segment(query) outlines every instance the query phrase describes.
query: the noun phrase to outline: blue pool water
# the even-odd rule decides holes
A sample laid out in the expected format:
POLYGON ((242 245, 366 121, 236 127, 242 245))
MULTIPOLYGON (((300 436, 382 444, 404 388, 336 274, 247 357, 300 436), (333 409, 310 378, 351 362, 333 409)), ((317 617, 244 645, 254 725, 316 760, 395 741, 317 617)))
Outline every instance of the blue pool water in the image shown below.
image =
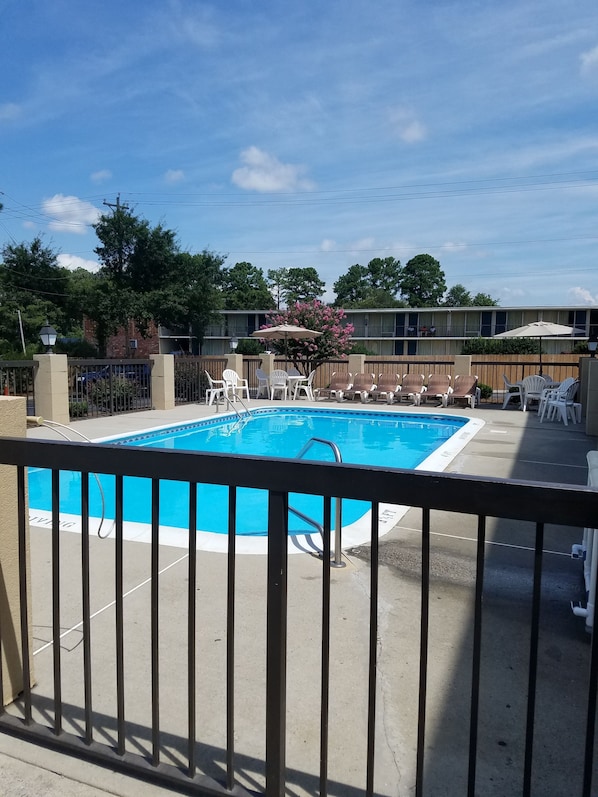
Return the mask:
MULTIPOLYGON (((466 425, 469 419, 458 417, 325 409, 255 409, 249 422, 240 423, 236 416, 222 416, 136 435, 102 441, 116 444, 235 454, 249 454, 267 457, 295 457, 311 437, 318 437, 333 441, 340 450, 343 462, 413 469, 466 425)), ((226 533, 228 488, 215 485, 199 485, 197 528, 207 532, 226 533)), ((237 535, 266 535, 267 495, 265 491, 242 488, 238 491, 237 535)), ((163 481, 160 486, 160 524, 177 528, 187 527, 188 486, 179 482, 163 481)), ((126 477, 124 481, 124 520, 142 523, 151 523, 151 482, 146 479, 126 477)), ((31 469, 29 473, 30 506, 36 511, 49 511, 51 507, 50 475, 48 471, 31 469)), ((60 479, 60 512, 76 516, 81 512, 79 474, 64 472, 60 479)), ((324 503, 318 496, 292 494, 288 503, 321 523, 324 503)), ((343 526, 353 523, 370 509, 366 502, 343 500, 343 526)), ((105 518, 114 518, 114 477, 100 475, 105 501, 105 518)), ((100 490, 95 480, 90 479, 90 515, 98 517, 103 513, 100 490)), ((304 459, 333 462, 334 456, 329 446, 314 444, 304 459)), ((290 514, 290 534, 312 533, 314 528, 290 514)))

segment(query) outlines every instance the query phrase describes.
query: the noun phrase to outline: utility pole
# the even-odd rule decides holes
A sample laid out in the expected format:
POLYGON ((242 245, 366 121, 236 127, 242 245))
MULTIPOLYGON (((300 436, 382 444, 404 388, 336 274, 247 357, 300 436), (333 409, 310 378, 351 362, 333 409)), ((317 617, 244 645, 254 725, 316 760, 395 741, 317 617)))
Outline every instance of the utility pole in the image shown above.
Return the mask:
POLYGON ((121 193, 117 194, 116 203, 110 203, 103 199, 103 204, 111 209, 117 213, 121 210, 129 210, 129 206, 125 204, 121 205, 120 200, 120 194, 121 193))

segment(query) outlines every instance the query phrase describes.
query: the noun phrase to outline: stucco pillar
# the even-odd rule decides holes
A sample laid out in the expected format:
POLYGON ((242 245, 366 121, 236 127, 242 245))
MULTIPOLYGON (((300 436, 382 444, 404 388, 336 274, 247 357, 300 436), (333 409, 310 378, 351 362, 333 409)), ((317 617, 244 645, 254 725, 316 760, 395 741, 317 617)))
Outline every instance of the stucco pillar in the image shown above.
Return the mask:
POLYGON ((38 366, 34 371, 35 410, 37 415, 49 420, 64 424, 69 424, 68 367, 68 359, 66 355, 56 354, 34 355, 34 361, 38 362, 38 366))
POLYGON ((151 375, 151 386, 152 408, 158 410, 167 410, 175 408, 174 367, 174 355, 168 354, 164 355, 149 355, 152 362, 151 375))
POLYGON ((271 353, 263 353, 260 355, 261 359, 261 368, 269 377, 275 368, 274 359, 275 361, 275 355, 271 353))
MULTIPOLYGON (((17 479, 17 468, 7 465, 0 465, 0 626, 2 630, 2 669, 4 678, 2 700, 4 705, 14 700, 23 691, 22 642, 20 616, 20 598, 18 534, 17 479)), ((0 436, 26 437, 26 399, 18 397, 6 397, 0 396, 0 436)), ((27 625, 28 629, 30 658, 29 665, 33 685, 33 670, 31 620, 29 616, 27 625)), ((29 573, 29 532, 27 519, 26 566, 29 573)), ((8 444, 0 438, 0 446, 8 444)))
POLYGON ((582 391, 579 399, 585 409, 586 427, 586 434, 593 436, 598 436, 598 359, 594 358, 584 358, 582 365, 582 373, 584 377, 583 384, 585 388, 585 395, 582 391))
POLYGON ((454 362, 453 382, 456 375, 471 375, 471 363, 472 359, 471 355, 455 355, 454 362))
POLYGON ((351 374, 362 373, 365 371, 365 354, 349 354, 348 359, 348 370, 351 374))
POLYGON ((226 368, 230 369, 235 370, 239 377, 243 378, 243 355, 239 354, 226 354, 227 364, 226 368))

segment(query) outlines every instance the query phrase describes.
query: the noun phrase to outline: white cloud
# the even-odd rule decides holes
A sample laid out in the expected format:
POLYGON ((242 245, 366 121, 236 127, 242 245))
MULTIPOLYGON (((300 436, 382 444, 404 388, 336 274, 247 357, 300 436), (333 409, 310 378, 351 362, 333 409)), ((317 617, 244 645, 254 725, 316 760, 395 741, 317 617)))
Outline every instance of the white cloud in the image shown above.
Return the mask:
POLYGON ((305 170, 304 166, 292 164, 284 164, 275 157, 255 146, 252 146, 241 152, 241 159, 245 165, 235 170, 232 176, 232 182, 241 188, 261 192, 285 192, 303 190, 310 190, 315 186, 311 181, 302 177, 305 170))
POLYGON ((587 305, 594 305, 598 304, 598 297, 591 294, 591 292, 584 288, 580 287, 573 287, 568 290, 568 293, 576 303, 587 305))
POLYGON ((101 183, 106 181, 112 178, 112 171, 105 169, 99 170, 91 174, 91 180, 96 183, 101 183))
POLYGON ((165 181, 170 184, 175 184, 180 182, 185 179, 185 175, 182 169, 176 170, 170 169, 166 171, 164 177, 165 181))
POLYGON ((406 143, 415 143, 424 140, 427 136, 427 131, 425 127, 416 117, 414 112, 405 108, 399 108, 392 111, 390 115, 392 125, 400 138, 406 143))
POLYGON ((580 58, 582 75, 590 74, 598 70, 598 45, 592 49, 581 54, 580 58))
POLYGON ((441 251, 452 252, 459 252, 464 250, 468 248, 468 245, 465 243, 461 243, 448 241, 441 246, 441 251))
POLYGON ((77 256, 63 253, 58 255, 57 259, 59 266, 66 268, 70 270, 75 270, 79 268, 83 268, 91 272, 97 272, 100 266, 98 262, 90 260, 77 256))
POLYGON ((320 247, 321 251, 326 252, 334 251, 336 247, 336 241, 329 239, 325 239, 321 242, 320 247))
POLYGON ((57 194, 52 197, 43 201, 43 210, 46 215, 52 217, 48 227, 55 231, 71 232, 77 234, 86 234, 88 226, 96 222, 101 212, 91 204, 73 196, 65 196, 61 194, 57 194))
POLYGON ((12 121, 18 118, 21 114, 21 107, 14 103, 7 103, 0 106, 0 122, 5 121, 12 121))

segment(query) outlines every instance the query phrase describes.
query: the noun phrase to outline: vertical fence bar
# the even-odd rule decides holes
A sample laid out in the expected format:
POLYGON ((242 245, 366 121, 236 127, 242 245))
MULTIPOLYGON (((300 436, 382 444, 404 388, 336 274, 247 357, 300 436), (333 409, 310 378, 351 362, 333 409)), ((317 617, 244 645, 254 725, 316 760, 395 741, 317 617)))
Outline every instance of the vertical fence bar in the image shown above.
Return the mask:
POLYGON ((283 797, 285 785, 286 750, 285 746, 286 724, 286 664, 287 642, 287 583, 288 513, 288 493, 270 490, 268 504, 267 622, 267 644, 266 727, 266 797, 283 797))
POLYGON ((419 694, 416 773, 416 797, 423 797, 424 793, 425 733, 426 715, 427 680, 429 632, 429 600, 430 578, 430 509, 422 508, 422 561, 420 639, 419 694))
POLYGON ((81 472, 81 569, 83 649, 84 701, 85 725, 85 742, 90 745, 92 741, 92 730, 91 645, 90 596, 90 553, 89 530, 89 474, 81 472))
POLYGON ((588 702, 587 710, 585 748, 582 797, 592 797, 593 764, 596 721, 596 711, 598 688, 598 635, 595 621, 592 626, 590 667, 589 671, 588 702))
POLYGON ((331 547, 331 521, 332 513, 330 497, 324 497, 323 524, 322 587, 322 629, 321 652, 321 708, 320 731, 320 782, 319 793, 320 797, 327 797, 328 791, 328 758, 330 661, 330 601, 331 571, 330 567, 331 547))
POLYGON ((123 578, 124 561, 123 538, 123 476, 115 476, 115 534, 116 540, 115 563, 115 622, 116 644, 116 679, 117 701, 117 753, 122 756, 125 752, 125 719, 124 664, 124 601, 123 578))
POLYGON ((189 530, 188 551, 189 555, 188 570, 188 617, 187 640, 188 666, 187 670, 188 682, 187 690, 188 716, 188 774, 191 779, 195 776, 196 766, 196 628, 197 550, 197 483, 189 483, 189 530))
POLYGON ((376 501, 372 504, 371 519, 371 556, 370 579, 369 650, 368 718, 367 768, 366 783, 366 794, 370 797, 374 794, 375 731, 376 709, 377 665, 378 622, 379 584, 379 539, 378 535, 379 519, 379 505, 376 501))
POLYGON ((52 502, 52 566, 52 621, 53 655, 54 705, 54 731, 58 736, 62 731, 62 700, 61 677, 61 654, 60 639, 61 629, 60 606, 60 506, 59 471, 52 470, 51 482, 52 502))
POLYGON ((537 522, 534 555, 534 564, 532 610, 530 634, 530 651, 528 677, 528 690, 525 753, 524 760, 523 797, 529 797, 531 793, 531 785, 533 753, 535 709, 536 695, 538 655, 539 647, 539 630, 541 599, 541 587, 543 552, 544 530, 544 524, 537 522))
POLYGON ((26 725, 30 725, 32 720, 31 680, 29 623, 29 576, 27 564, 27 496, 25 474, 25 468, 20 465, 17 469, 17 495, 18 529, 19 586, 20 616, 21 646, 21 655, 23 671, 23 701, 24 721, 26 725))
POLYGON ((235 584, 236 570, 236 509, 237 491, 235 486, 230 486, 228 494, 228 543, 227 566, 227 645, 226 684, 227 764, 227 788, 231 792, 234 786, 234 755, 235 751, 234 734, 235 662, 235 596, 236 588, 235 584))
POLYGON ((160 759, 159 745, 160 741, 160 736, 159 671, 159 508, 160 502, 159 489, 160 483, 158 479, 152 479, 151 547, 151 667, 152 673, 151 677, 152 685, 152 762, 154 766, 158 766, 160 759))
POLYGON ((472 673, 469 751, 468 784, 467 797, 475 797, 475 790, 477 755, 477 742, 479 711, 480 672, 481 658, 482 620, 482 606, 485 559, 486 518, 479 515, 478 521, 476 564, 476 574, 475 597, 473 632, 472 673))

